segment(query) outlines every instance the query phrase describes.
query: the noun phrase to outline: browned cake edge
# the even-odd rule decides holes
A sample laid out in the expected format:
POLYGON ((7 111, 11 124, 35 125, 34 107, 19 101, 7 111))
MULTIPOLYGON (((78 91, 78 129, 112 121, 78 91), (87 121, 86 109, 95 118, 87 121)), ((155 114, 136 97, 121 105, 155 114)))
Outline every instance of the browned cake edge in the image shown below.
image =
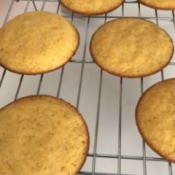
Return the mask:
POLYGON ((46 73, 56 70, 60 68, 70 61, 75 54, 79 46, 80 42, 80 36, 78 31, 75 26, 72 26, 72 29, 76 32, 77 38, 77 44, 74 50, 70 55, 70 56, 65 62, 58 66, 55 66, 55 68, 46 70, 47 71, 35 71, 34 73, 29 71, 18 71, 14 69, 9 68, 1 63, 0 64, 1 68, 2 66, 3 68, 15 73, 19 74, 30 75, 34 75, 46 73))
MULTIPOLYGON (((140 105, 140 103, 143 97, 148 93, 150 93, 148 92, 158 84, 162 82, 161 80, 160 82, 158 82, 150 87, 143 93, 141 97, 140 97, 135 110, 135 119, 137 127, 143 139, 152 150, 165 159, 171 162, 175 163, 175 159, 171 159, 167 157, 167 155, 161 152, 155 148, 154 147, 149 139, 146 139, 142 131, 142 129, 139 124, 138 117, 139 119, 138 112, 139 109, 138 109, 140 105)), ((175 82, 175 78, 171 78, 171 79, 164 80, 162 81, 174 80, 175 82)))
POLYGON ((76 108, 68 102, 60 98, 55 97, 48 95, 40 94, 42 95, 36 95, 26 96, 16 100, 17 101, 12 102, 8 104, 2 108, 1 107, 0 111, 5 109, 5 108, 18 101, 24 100, 25 98, 29 99, 29 98, 31 99, 37 97, 41 98, 46 97, 52 98, 58 100, 58 99, 62 101, 66 106, 70 107, 81 116, 81 119, 86 129, 87 141, 87 145, 84 156, 84 159, 82 159, 82 163, 80 165, 77 169, 75 175, 80 171, 86 160, 88 154, 90 141, 90 136, 88 128, 86 123, 80 112, 79 112, 77 108, 76 108))
MULTIPOLYGON (((98 62, 95 56, 92 52, 92 42, 94 37, 96 33, 101 28, 106 24, 111 22, 114 20, 107 22, 98 28, 92 36, 90 43, 90 53, 95 63, 102 69, 113 75, 120 76, 118 77, 131 78, 139 78, 147 76, 154 74, 158 72, 168 65, 170 62, 173 56, 174 52, 174 48, 173 41, 169 34, 163 29, 159 27, 162 30, 168 35, 171 41, 173 47, 171 55, 169 59, 167 59, 167 61, 163 66, 156 70, 151 73, 145 74, 140 74, 137 76, 132 76, 128 74, 129 75, 117 74, 109 69, 107 69, 101 66, 98 62)), ((137 19, 137 17, 123 17, 125 18, 121 18, 124 19, 137 19)), ((151 22, 144 19, 138 18, 140 19, 151 23, 153 24, 155 24, 151 22)), ((117 20, 122 20, 120 19, 114 19, 117 20)))
POLYGON ((120 5, 124 3, 124 0, 122 0, 122 2, 118 4, 112 8, 111 8, 108 10, 104 10, 100 12, 87 12, 89 11, 83 12, 79 11, 74 9, 72 9, 66 6, 65 5, 62 1, 63 0, 59 0, 59 2, 60 2, 62 6, 71 11, 75 13, 81 14, 84 15, 89 15, 89 16, 93 15, 91 16, 96 15, 101 15, 112 11, 119 7, 120 5))
POLYGON ((142 4, 151 8, 162 10, 174 10, 175 8, 174 6, 174 8, 166 7, 160 7, 148 4, 149 3, 142 2, 142 0, 138 0, 138 2, 142 4))

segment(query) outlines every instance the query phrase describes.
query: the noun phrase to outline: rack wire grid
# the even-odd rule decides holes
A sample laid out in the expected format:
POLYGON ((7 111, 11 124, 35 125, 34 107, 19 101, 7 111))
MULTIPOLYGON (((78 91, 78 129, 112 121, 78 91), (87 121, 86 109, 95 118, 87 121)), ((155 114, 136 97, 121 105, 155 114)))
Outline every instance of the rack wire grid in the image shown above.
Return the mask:
POLYGON ((159 81, 175 76, 175 56, 169 65, 163 70, 151 76, 144 78, 140 78, 130 79, 117 77, 109 74, 103 71, 94 64, 89 52, 89 42, 93 33, 99 26, 112 19, 131 16, 148 19, 166 30, 175 42, 175 16, 174 11, 155 10, 144 6, 135 1, 126 1, 121 7, 110 13, 98 16, 86 16, 75 14, 67 10, 56 0, 22 0, 18 1, 14 0, 0 0, 0 24, 1 26, 9 20, 19 14, 29 11, 39 10, 48 11, 60 14, 65 17, 75 25, 80 33, 81 41, 80 46, 76 54, 68 64, 58 70, 45 74, 33 76, 16 74, 0 68, 0 108, 11 102, 23 96, 38 94, 47 94, 62 98, 71 103, 79 109, 88 125, 90 134, 90 148, 86 162, 79 174, 88 175, 173 175, 173 170, 175 175, 175 166, 161 158, 148 147, 142 139, 137 129, 135 121, 135 108, 138 100, 142 93, 149 87, 159 81))

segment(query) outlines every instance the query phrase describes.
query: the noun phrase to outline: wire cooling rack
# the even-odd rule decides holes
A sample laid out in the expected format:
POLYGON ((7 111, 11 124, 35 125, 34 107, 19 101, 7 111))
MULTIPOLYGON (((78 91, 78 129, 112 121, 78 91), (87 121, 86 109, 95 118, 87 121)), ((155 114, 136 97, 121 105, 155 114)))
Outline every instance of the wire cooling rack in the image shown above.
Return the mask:
POLYGON ((65 17, 76 26, 80 33, 81 41, 79 49, 76 54, 68 64, 58 70, 46 74, 34 76, 14 74, 0 67, 0 107, 1 107, 23 96, 38 94, 47 94, 63 98, 71 103, 78 108, 84 117, 88 125, 90 134, 90 148, 86 162, 79 174, 88 175, 173 175, 173 170, 175 174, 175 166, 161 158, 150 149, 144 142, 138 133, 135 121, 135 107, 140 96, 148 87, 159 81, 175 76, 175 63, 174 57, 170 64, 165 69, 154 75, 145 78, 129 79, 116 77, 100 70, 93 62, 89 53, 89 42, 93 33, 99 26, 112 19, 131 16, 148 19, 166 30, 175 42, 175 18, 174 11, 160 11, 148 8, 140 4, 136 1, 127 1, 120 7, 114 11, 108 14, 97 16, 84 16, 72 13, 62 7, 57 0, 18 0, 1 0, 0 5, 0 25, 4 24, 10 19, 19 14, 29 11, 38 10, 49 11, 60 14, 65 17))

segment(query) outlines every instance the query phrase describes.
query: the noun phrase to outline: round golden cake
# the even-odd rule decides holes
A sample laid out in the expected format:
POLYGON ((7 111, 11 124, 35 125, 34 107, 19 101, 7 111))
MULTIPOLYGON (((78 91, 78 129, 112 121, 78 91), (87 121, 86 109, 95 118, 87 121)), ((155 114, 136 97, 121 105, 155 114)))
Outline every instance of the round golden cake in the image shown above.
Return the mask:
POLYGON ((48 12, 29 12, 18 16, 11 20, 3 26, 0 30, 0 65, 7 69, 17 73, 26 74, 38 74, 48 72, 56 69, 62 66, 69 61, 76 51, 78 47, 79 43, 79 35, 75 27, 64 18, 56 14, 48 12))
POLYGON ((170 161, 175 162, 175 79, 169 79, 158 83, 153 86, 146 91, 142 96, 139 101, 137 105, 136 112, 136 122, 139 130, 143 138, 150 147, 161 156, 170 161))
POLYGON ((123 77, 132 77, 130 78, 139 77, 143 77, 157 72, 166 66, 170 61, 173 55, 174 49, 172 40, 168 34, 162 29, 153 23, 152 22, 137 18, 123 18, 110 21, 103 25, 93 34, 90 45, 90 50, 92 57, 98 66, 112 74, 117 75, 123 77))
POLYGON ((89 146, 89 136, 87 127, 79 112, 72 106, 66 102, 60 99, 54 97, 41 95, 42 96, 31 96, 19 99, 0 110, 0 174, 5 175, 20 175, 18 174, 27 175, 76 175, 85 162, 89 146))
POLYGON ((143 4, 152 8, 166 10, 171 10, 175 9, 175 0, 138 0, 139 2, 143 4))
POLYGON ((115 9, 121 5, 124 1, 124 0, 91 0, 60 0, 61 4, 66 8, 74 12, 81 14, 90 15, 94 15, 103 14, 111 11, 115 9))

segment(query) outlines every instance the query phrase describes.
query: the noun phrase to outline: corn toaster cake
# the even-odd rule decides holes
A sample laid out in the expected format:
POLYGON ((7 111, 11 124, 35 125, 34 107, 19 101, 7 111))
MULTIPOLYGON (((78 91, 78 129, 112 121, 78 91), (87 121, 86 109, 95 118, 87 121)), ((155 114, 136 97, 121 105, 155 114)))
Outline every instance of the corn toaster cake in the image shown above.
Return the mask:
POLYGON ((150 147, 161 156, 166 159, 170 161, 175 162, 175 79, 169 79, 158 83, 153 86, 147 90, 146 91, 142 96, 139 101, 137 105, 136 112, 136 122, 139 130, 143 138, 150 147))
POLYGON ((90 50, 92 57, 98 66, 112 74, 124 77, 134 78, 135 77, 143 77, 158 72, 168 64, 173 56, 174 48, 172 40, 168 34, 162 29, 152 22, 137 18, 123 18, 110 21, 103 25, 93 34, 90 45, 90 50))
POLYGON ((167 10, 171 10, 175 9, 175 0, 137 0, 141 3, 142 3, 147 6, 157 9, 167 10))
POLYGON ((64 18, 56 14, 48 12, 43 12, 29 12, 18 16, 11 20, 3 26, 0 30, 0 65, 11 71, 18 73, 25 74, 38 74, 48 72, 56 69, 62 66, 69 61, 76 51, 79 44, 79 35, 75 27, 64 18))
POLYGON ((70 175, 76 175, 85 161, 89 146, 89 136, 87 127, 81 115, 73 106, 62 100, 54 97, 41 95, 42 96, 31 96, 20 99, 8 105, 0 110, 0 174, 3 175, 70 175))
POLYGON ((111 11, 115 9, 121 5, 124 1, 124 0, 91 0, 60 0, 61 4, 66 8, 74 12, 87 15, 94 15, 103 14, 111 11))

